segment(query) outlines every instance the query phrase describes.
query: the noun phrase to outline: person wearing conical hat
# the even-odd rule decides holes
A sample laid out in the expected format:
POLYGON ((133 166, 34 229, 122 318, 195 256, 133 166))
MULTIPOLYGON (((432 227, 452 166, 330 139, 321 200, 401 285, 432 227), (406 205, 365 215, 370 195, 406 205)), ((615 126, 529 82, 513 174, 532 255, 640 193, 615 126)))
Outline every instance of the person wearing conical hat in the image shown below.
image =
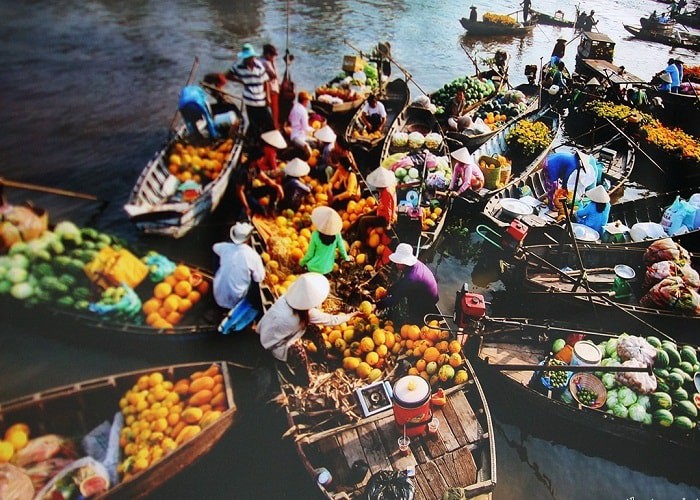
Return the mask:
POLYGON ((246 222, 238 222, 230 228, 230 242, 222 242, 214 244, 212 248, 214 253, 219 256, 219 266, 213 279, 213 293, 216 303, 223 308, 232 309, 246 296, 252 283, 260 283, 265 277, 265 267, 259 254, 252 249, 248 243, 253 229, 252 225, 246 222))
POLYGON ((454 195, 459 195, 468 189, 477 191, 483 187, 485 179, 483 173, 470 154, 465 146, 451 153, 451 156, 454 160, 453 167, 453 172, 448 191, 454 195))
POLYGON ((364 240, 367 235, 368 228, 375 227, 382 227, 390 231, 397 218, 397 205, 396 186, 397 182, 394 173, 388 169, 380 166, 367 176, 367 183, 378 190, 377 204, 375 212, 362 215, 357 220, 357 235, 360 240, 364 240))
POLYGON ((435 305, 439 299, 437 282, 434 275, 430 269, 414 255, 413 248, 408 243, 399 243, 394 253, 389 256, 389 260, 394 263, 399 273, 399 277, 391 286, 388 291, 387 296, 377 303, 377 309, 385 309, 396 305, 403 300, 407 301, 408 310, 411 322, 422 324, 424 315, 433 311, 435 305))
POLYGON ((308 271, 326 274, 332 272, 336 257, 336 250, 344 261, 352 260, 348 254, 341 234, 342 226, 342 220, 340 216, 334 209, 321 205, 313 210, 311 216, 312 222, 315 228, 311 235, 309 245, 306 253, 299 263, 300 267, 305 267, 308 271))
MULTIPOLYGON (((579 184, 590 177, 591 164, 591 160, 590 156, 581 152, 558 151, 554 153, 550 153, 545 159, 543 167, 545 182, 545 186, 547 193, 549 209, 555 209, 554 194, 560 187, 567 189, 569 179, 576 176, 576 170, 581 169, 583 174, 578 177, 579 184)), ((596 176, 594 175, 592 180, 588 181, 586 185, 595 182, 596 176)), ((579 193, 583 193, 583 189, 576 189, 579 193)), ((572 186, 575 187, 575 180, 572 186)))
POLYGON ((287 143, 282 133, 277 130, 270 130, 260 135, 260 148, 252 148, 248 158, 257 158, 257 166, 263 171, 271 175, 276 175, 279 166, 278 157, 278 151, 287 148, 287 143))
POLYGON ((284 192, 281 184, 277 182, 273 176, 277 175, 275 171, 264 169, 260 166, 266 164, 263 151, 259 148, 251 150, 248 163, 234 170, 231 181, 234 185, 237 198, 248 219, 254 214, 263 214, 268 213, 275 207, 277 202, 284 199, 284 192))
POLYGON ((331 161, 330 156, 335 147, 337 136, 331 127, 327 124, 314 132, 314 137, 319 143, 320 154, 316 166, 312 171, 312 174, 315 178, 324 183, 328 182, 333 173, 334 168, 330 165, 331 161))
POLYGON ((601 184, 585 192, 586 198, 591 201, 580 206, 576 212, 576 222, 587 226, 595 230, 600 234, 603 234, 603 227, 607 224, 611 206, 610 201, 610 197, 605 189, 601 184))
POLYGON ((285 165, 283 170, 285 175, 282 184, 284 194, 284 198, 278 205, 279 210, 290 209, 298 211, 306 195, 311 192, 311 188, 304 183, 300 178, 307 175, 310 170, 309 164, 305 161, 298 158, 294 158, 285 165))
MULTIPOLYGON (((277 359, 288 364, 303 382, 308 383, 308 367, 303 346, 300 341, 301 337, 314 325, 323 325, 334 326, 348 321, 359 312, 335 315, 323 312, 320 308, 330 291, 330 285, 327 278, 320 274, 311 272, 300 275, 290 286, 286 293, 280 297, 267 311, 261 318, 256 327, 262 346, 270 352, 277 359)), ((323 349, 323 339, 313 339, 319 348, 323 349)))

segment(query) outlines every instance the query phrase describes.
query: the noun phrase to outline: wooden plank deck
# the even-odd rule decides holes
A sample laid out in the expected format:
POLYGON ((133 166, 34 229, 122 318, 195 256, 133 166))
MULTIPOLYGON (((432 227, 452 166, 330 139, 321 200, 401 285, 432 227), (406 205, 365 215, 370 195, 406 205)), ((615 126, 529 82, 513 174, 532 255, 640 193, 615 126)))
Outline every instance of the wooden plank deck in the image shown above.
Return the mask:
MULTIPOLYGON (((482 346, 480 356, 488 359, 490 364, 524 364, 537 365, 543 358, 544 354, 541 348, 533 349, 525 344, 519 345, 504 343, 500 344, 495 343, 491 344, 485 344, 482 346)), ((533 371, 508 371, 503 373, 524 385, 528 384, 533 374, 533 371)))
POLYGON ((614 84, 632 84, 645 83, 645 81, 640 77, 626 71, 622 75, 618 75, 619 67, 605 60, 591 59, 585 59, 583 62, 590 68, 604 78, 610 78, 610 81, 614 84))
POLYGON ((410 452, 404 455, 399 451, 397 441, 402 432, 396 424, 391 409, 374 419, 329 435, 311 443, 299 443, 301 450, 305 455, 311 468, 326 467, 332 474, 334 491, 354 498, 360 496, 372 474, 382 470, 415 471, 416 499, 440 499, 448 487, 465 487, 476 483, 478 468, 470 450, 483 440, 489 440, 488 432, 481 428, 475 412, 464 393, 470 384, 465 384, 464 388, 448 393, 446 406, 433 408, 433 415, 440 420, 437 436, 425 435, 411 437, 410 452), (366 462, 371 472, 363 478, 353 477, 352 464, 358 461, 366 462))

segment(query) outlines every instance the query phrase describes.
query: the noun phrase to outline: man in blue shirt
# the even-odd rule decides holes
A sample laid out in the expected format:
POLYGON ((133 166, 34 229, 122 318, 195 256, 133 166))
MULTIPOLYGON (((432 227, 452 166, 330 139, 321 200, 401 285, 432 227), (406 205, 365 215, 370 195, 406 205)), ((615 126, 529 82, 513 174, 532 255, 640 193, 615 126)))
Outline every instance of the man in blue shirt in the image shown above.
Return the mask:
POLYGON ((207 100, 207 95, 201 87, 194 85, 187 85, 181 90, 179 98, 178 109, 184 120, 190 135, 201 135, 196 123, 203 118, 206 120, 207 128, 210 138, 215 140, 218 136, 212 116, 210 106, 207 100))
POLYGON ((678 93, 680 84, 680 77, 679 73, 678 68, 675 64, 675 59, 672 58, 667 61, 668 66, 661 72, 657 73, 657 76, 660 76, 665 83, 668 80, 662 76, 665 72, 670 78, 670 82, 661 85, 660 90, 665 91, 669 90, 673 93, 678 93))

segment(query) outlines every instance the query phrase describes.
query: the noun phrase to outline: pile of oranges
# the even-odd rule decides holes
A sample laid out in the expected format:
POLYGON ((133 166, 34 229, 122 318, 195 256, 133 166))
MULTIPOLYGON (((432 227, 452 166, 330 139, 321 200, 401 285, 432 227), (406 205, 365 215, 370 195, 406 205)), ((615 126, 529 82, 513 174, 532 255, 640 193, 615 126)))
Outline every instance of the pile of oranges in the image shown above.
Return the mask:
POLYGON ((171 174, 177 177, 180 182, 184 182, 190 180, 203 184, 218 177, 226 162, 228 155, 233 147, 233 139, 229 138, 215 147, 211 146, 198 147, 181 142, 175 143, 168 158, 168 169, 171 174))
POLYGON ((16 423, 7 428, 4 434, 4 439, 0 440, 0 463, 5 463, 9 462, 15 453, 25 447, 29 441, 30 430, 29 426, 23 423, 16 423))
POLYGON ((155 286, 153 290, 153 297, 143 303, 142 310, 146 318, 146 324, 157 329, 169 329, 181 321, 184 315, 188 311, 208 292, 209 286, 208 282, 204 281, 199 274, 194 272, 187 266, 181 264, 176 267, 173 273, 155 286))

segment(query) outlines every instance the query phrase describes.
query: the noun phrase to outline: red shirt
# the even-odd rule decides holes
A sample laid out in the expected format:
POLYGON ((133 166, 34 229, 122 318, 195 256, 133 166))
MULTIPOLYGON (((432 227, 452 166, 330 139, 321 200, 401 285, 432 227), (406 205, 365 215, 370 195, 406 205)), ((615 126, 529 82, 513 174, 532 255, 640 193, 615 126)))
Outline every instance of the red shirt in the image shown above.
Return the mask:
POLYGON ((396 215, 396 194, 394 189, 385 188, 380 191, 377 209, 377 215, 383 217, 387 222, 387 224, 391 224, 395 221, 396 215))

